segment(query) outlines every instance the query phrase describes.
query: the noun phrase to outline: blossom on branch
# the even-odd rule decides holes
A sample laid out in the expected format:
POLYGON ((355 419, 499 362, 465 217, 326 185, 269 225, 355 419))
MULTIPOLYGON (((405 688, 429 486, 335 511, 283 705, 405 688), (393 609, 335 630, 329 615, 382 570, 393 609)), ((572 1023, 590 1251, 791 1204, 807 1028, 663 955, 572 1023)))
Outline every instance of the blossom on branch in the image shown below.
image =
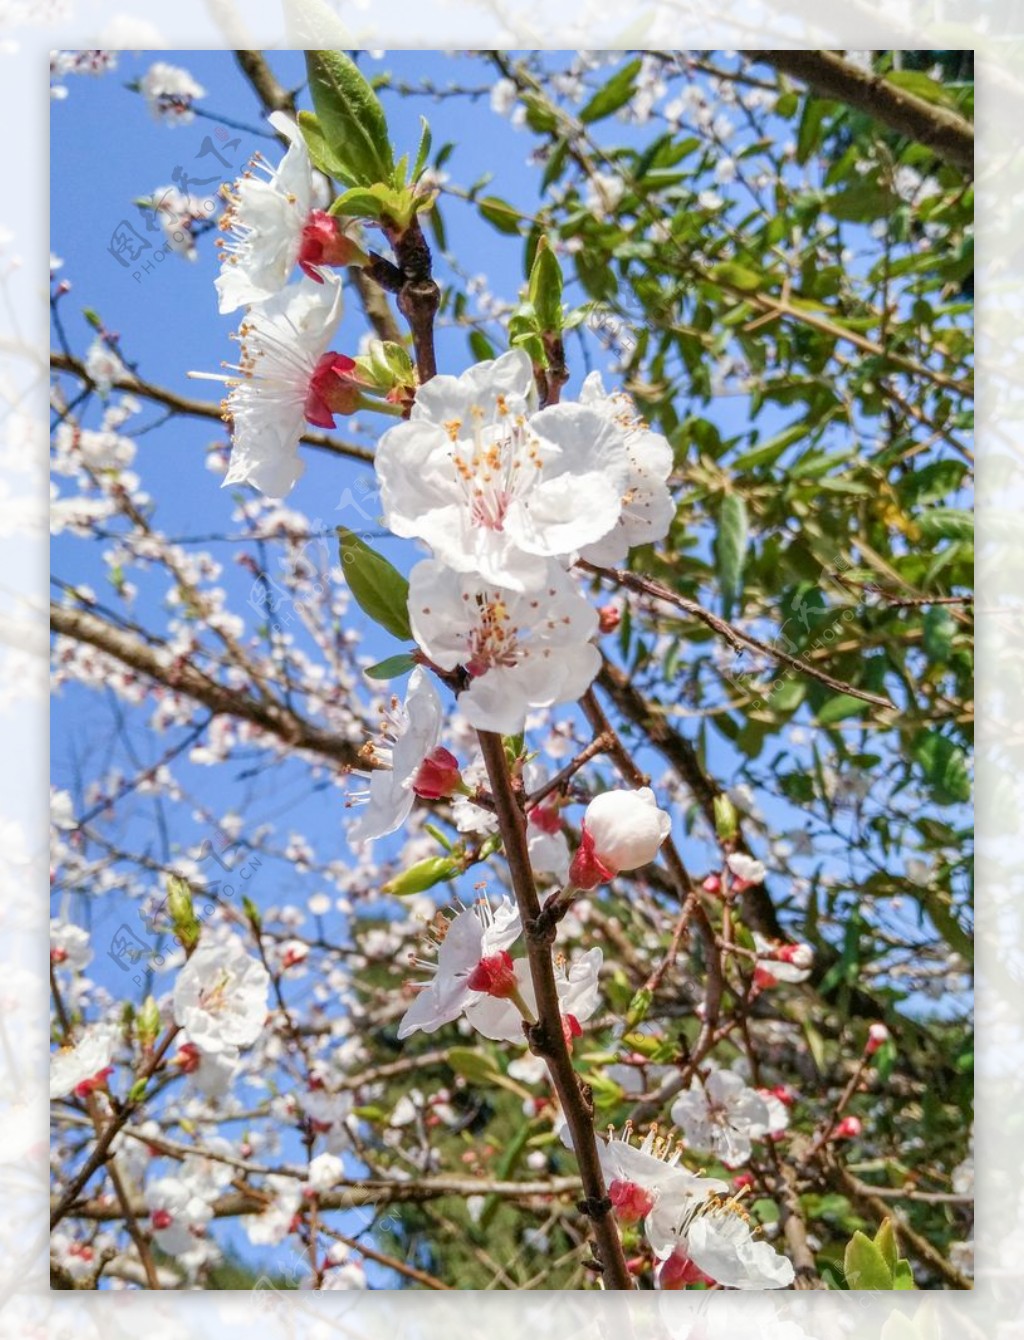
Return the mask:
POLYGON ((386 525, 398 536, 425 540, 442 563, 459 573, 477 574, 483 581, 518 591, 537 590, 549 582, 550 556, 566 556, 607 534, 619 521, 629 470, 624 436, 605 416, 590 407, 566 403, 535 412, 536 393, 531 362, 526 353, 517 349, 493 361, 479 363, 459 377, 437 376, 418 390, 409 420, 387 430, 377 447, 376 464, 386 525))
POLYGON ((589 640, 596 628, 596 614, 556 563, 547 563, 545 588, 529 593, 501 589, 472 574, 456 572, 436 561, 426 560, 416 565, 410 574, 409 617, 415 639, 432 663, 449 672, 463 665, 471 677, 470 687, 459 695, 458 707, 474 728, 512 734, 522 729, 529 710, 577 700, 588 688, 600 666, 600 654, 589 640))
POLYGON ((652 861, 671 830, 671 816, 658 808, 653 791, 647 787, 636 790, 610 790, 595 797, 586 808, 581 830, 581 842, 570 865, 569 882, 576 889, 589 890, 612 878, 621 871, 636 869, 652 861))
POLYGON ((179 974, 173 992, 174 1021, 185 1030, 189 1040, 202 1052, 213 1053, 252 1045, 261 1034, 266 1018, 270 977, 263 964, 248 954, 239 938, 233 934, 222 942, 203 938, 179 974))
POLYGON ((324 282, 319 267, 348 265, 366 260, 365 252, 344 232, 335 218, 318 208, 319 184, 301 133, 293 120, 282 112, 273 112, 268 119, 271 125, 290 142, 286 154, 274 169, 258 153, 250 166, 225 194, 229 205, 219 224, 228 236, 220 241, 222 271, 215 284, 219 297, 219 310, 224 313, 271 298, 283 288, 296 264, 315 282, 324 282))
POLYGON ((225 382, 230 389, 223 408, 232 428, 232 452, 224 486, 246 482, 273 498, 285 497, 304 470, 296 452, 307 420, 322 427, 334 427, 333 413, 352 413, 359 394, 346 375, 356 366, 351 358, 327 352, 342 315, 341 282, 329 275, 322 287, 305 277, 248 312, 239 329, 240 355, 232 375, 190 374, 225 382))
POLYGON ((404 705, 393 696, 388 706, 382 709, 379 738, 363 748, 363 755, 378 765, 368 776, 368 790, 350 795, 348 804, 360 804, 364 807, 348 833, 349 841, 360 842, 376 839, 396 831, 406 821, 417 795, 435 799, 452 791, 444 789, 452 779, 452 763, 456 780, 458 776, 457 761, 445 750, 438 750, 444 715, 439 696, 426 672, 418 666, 411 674, 404 705))
POLYGON ((600 372, 592 372, 584 381, 580 394, 580 403, 596 410, 623 433, 628 465, 628 471, 619 521, 604 537, 583 547, 579 556, 601 567, 615 566, 626 558, 631 548, 663 539, 667 534, 675 514, 675 506, 667 485, 674 463, 672 448, 663 436, 652 431, 638 414, 631 398, 623 392, 605 393, 600 372))
POLYGON ((433 976, 420 986, 416 998, 403 1017, 397 1031, 400 1040, 417 1031, 431 1033, 460 1016, 469 1006, 482 998, 470 983, 470 978, 483 961, 506 949, 518 939, 522 928, 519 912, 509 900, 503 898, 494 909, 485 897, 471 907, 461 909, 451 921, 442 924, 437 933, 441 936, 435 963, 417 961, 417 966, 430 970, 433 976))
POLYGON ((749 1160, 753 1140, 761 1138, 772 1129, 772 1116, 763 1097, 745 1084, 741 1076, 731 1071, 713 1070, 704 1083, 695 1078, 689 1089, 678 1096, 671 1108, 672 1120, 682 1127, 688 1147, 713 1153, 728 1167, 737 1167, 749 1160))

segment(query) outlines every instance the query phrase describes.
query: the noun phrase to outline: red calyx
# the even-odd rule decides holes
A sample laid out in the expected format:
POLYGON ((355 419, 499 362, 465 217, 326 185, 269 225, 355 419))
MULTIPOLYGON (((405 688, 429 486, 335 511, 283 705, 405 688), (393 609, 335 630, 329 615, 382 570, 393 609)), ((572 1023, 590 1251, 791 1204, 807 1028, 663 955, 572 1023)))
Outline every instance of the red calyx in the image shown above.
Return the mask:
POLYGON ((113 1071, 114 1066, 108 1066, 75 1086, 74 1092, 77 1097, 84 1098, 99 1089, 106 1087, 107 1079, 113 1071))
POLYGON ((325 211, 315 210, 309 214, 303 230, 297 262, 304 274, 322 284, 323 278, 316 267, 323 266, 342 266, 367 259, 361 248, 343 232, 335 218, 325 211))
POLYGON ((518 984, 515 974, 514 961, 506 950, 500 950, 496 953, 482 958, 467 979, 469 989, 503 999, 509 999, 518 992, 518 984))
POLYGON ((580 845, 572 859, 569 874, 569 883, 577 889, 585 891, 590 890, 602 883, 610 881, 615 873, 603 864, 597 856, 593 838, 584 822, 582 826, 580 845))
POLYGON ((352 415, 358 407, 361 391, 359 382, 350 376, 356 365, 354 360, 344 355, 328 351, 319 360, 310 382, 304 407, 305 417, 310 423, 329 430, 335 426, 334 414, 352 415))
POLYGON ((693 1263, 683 1250, 678 1249, 662 1263, 658 1275, 658 1285, 663 1290, 680 1290, 697 1283, 711 1283, 710 1278, 693 1263))
POLYGON ((450 797, 460 785, 462 780, 457 758, 446 748, 438 746, 423 761, 412 783, 412 788, 416 795, 422 798, 433 800, 450 797))
POLYGON ((562 1022, 563 1036, 567 1046, 571 1052, 573 1041, 576 1037, 582 1036, 582 1027, 578 1019, 573 1014, 567 1014, 562 1016, 562 1022))
POLYGON ((556 801, 550 801, 533 807, 528 813, 529 822, 545 833, 551 835, 557 835, 561 830, 560 808, 556 801))
POLYGON ((152 1212, 151 1217, 151 1222, 154 1229, 160 1231, 168 1228, 172 1225, 173 1221, 172 1215, 165 1209, 157 1209, 152 1212))
POLYGON ((645 1217, 654 1206, 654 1197, 652 1193, 634 1182, 615 1178, 608 1186, 608 1195, 617 1219, 624 1224, 635 1224, 645 1217))
POLYGON ((193 1043, 184 1043, 178 1051, 173 1062, 186 1074, 194 1073, 199 1068, 201 1057, 198 1048, 193 1043))

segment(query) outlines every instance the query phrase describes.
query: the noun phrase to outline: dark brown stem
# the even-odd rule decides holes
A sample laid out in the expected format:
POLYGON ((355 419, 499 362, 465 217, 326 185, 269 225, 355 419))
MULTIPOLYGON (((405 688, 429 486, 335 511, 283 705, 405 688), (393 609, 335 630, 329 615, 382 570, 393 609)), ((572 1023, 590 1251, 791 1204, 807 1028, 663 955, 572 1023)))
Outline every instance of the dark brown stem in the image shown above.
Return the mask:
POLYGON ((592 1220, 605 1288, 625 1290, 633 1288, 606 1190, 596 1145, 591 1102, 573 1067, 564 1036, 551 952, 552 932, 536 930, 541 908, 529 860, 524 811, 515 791, 501 735, 481 730, 478 735, 491 787, 515 895, 524 926, 531 976, 537 1001, 538 1023, 528 1031, 531 1048, 545 1059, 568 1124, 583 1186, 582 1211, 592 1220))
POLYGON ((398 307, 408 322, 412 335, 419 381, 421 385, 430 380, 437 372, 434 342, 434 322, 440 303, 440 291, 432 276, 432 254, 416 217, 411 224, 400 232, 392 230, 388 233, 397 259, 397 269, 402 279, 397 298, 398 307))

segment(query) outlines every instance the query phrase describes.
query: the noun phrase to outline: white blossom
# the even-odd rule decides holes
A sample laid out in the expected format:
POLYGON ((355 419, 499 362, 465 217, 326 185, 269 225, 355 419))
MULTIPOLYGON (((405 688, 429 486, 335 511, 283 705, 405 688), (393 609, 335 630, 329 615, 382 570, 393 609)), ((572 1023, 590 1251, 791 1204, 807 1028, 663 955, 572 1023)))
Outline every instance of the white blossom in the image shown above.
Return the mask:
POLYGON ((535 590, 546 583, 550 556, 565 556, 608 533, 618 522, 629 469, 623 434, 593 408, 567 402, 535 412, 536 392, 530 359, 523 350, 514 350, 493 361, 477 364, 459 377, 437 376, 418 390, 409 421, 396 425, 383 435, 375 458, 385 522, 396 535, 427 541, 437 558, 456 572, 478 574, 483 580, 515 590, 535 590))
POLYGON ((270 978, 264 966, 247 952, 240 939, 233 935, 220 942, 203 937, 177 978, 173 994, 174 1019, 185 1031, 187 1037, 201 1052, 218 1053, 226 1049, 250 1046, 260 1035, 265 1024, 270 978))
POLYGON ((325 424, 311 401, 316 375, 341 320, 342 302, 340 281, 329 275, 321 285, 305 277, 248 312, 239 329, 240 356, 232 376, 212 378, 225 381, 230 389, 223 410, 232 423, 232 453, 224 486, 247 482, 271 498, 282 498, 289 492, 305 468, 298 456, 298 445, 308 415, 313 411, 323 426, 333 426, 329 416, 325 424))
POLYGON ((511 734, 522 729, 528 710, 576 700, 586 691, 600 667, 600 653, 589 640, 597 626, 597 612, 583 599, 561 568, 553 562, 546 566, 546 586, 533 592, 524 593, 496 587, 477 576, 452 571, 439 562, 427 560, 415 565, 410 576, 409 615, 414 637, 429 659, 446 671, 463 664, 471 676, 471 685, 458 698, 459 710, 475 728, 511 734))
POLYGON ((737 1167, 749 1160, 753 1140, 763 1137, 771 1128, 771 1114, 762 1096, 747 1086, 739 1075, 730 1071, 714 1070, 704 1083, 695 1078, 689 1090, 678 1095, 671 1109, 672 1120, 682 1128, 688 1145, 692 1148, 713 1153, 728 1167, 737 1167))
POLYGON ((508 948, 521 934, 521 923, 518 911, 509 900, 503 898, 495 909, 484 898, 469 908, 463 908, 445 927, 435 963, 420 964, 433 972, 431 978, 420 987, 416 998, 403 1017, 397 1034, 401 1040, 417 1030, 430 1033, 459 1017, 470 1003, 481 997, 467 985, 467 979, 482 959, 508 948))
POLYGON ((365 750, 380 766, 369 773, 368 792, 350 796, 350 803, 363 803, 364 807, 348 831, 349 840, 355 842, 372 840, 394 832, 406 821, 415 801, 413 783, 424 761, 439 744, 443 722, 443 711, 438 693, 426 672, 418 666, 411 674, 404 705, 395 696, 381 714, 380 739, 365 750))
POLYGON ((673 468, 673 451, 667 440, 650 429, 638 414, 631 398, 623 392, 605 393, 600 372, 588 374, 581 389, 580 402, 595 409, 623 432, 628 468, 620 517, 615 527, 602 538, 581 548, 579 556, 599 566, 613 566, 624 560, 631 548, 663 539, 668 532, 675 514, 675 507, 666 483, 673 468))
POLYGON ((82 1087, 88 1088, 93 1083, 100 1082, 111 1067, 116 1041, 113 1031, 101 1025, 93 1025, 84 1032, 77 1042, 50 1055, 50 1100, 66 1097, 82 1087))
POLYGON ((205 89, 183 68, 164 62, 155 62, 139 80, 139 89, 145 98, 154 117, 172 126, 187 124, 194 119, 194 101, 205 96, 205 89))

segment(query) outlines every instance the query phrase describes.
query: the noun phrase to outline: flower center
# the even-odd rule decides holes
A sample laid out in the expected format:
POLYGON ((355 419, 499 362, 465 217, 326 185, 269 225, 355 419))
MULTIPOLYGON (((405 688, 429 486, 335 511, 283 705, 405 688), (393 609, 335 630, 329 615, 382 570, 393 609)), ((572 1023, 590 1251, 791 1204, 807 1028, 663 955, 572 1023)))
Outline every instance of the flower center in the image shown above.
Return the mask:
POLYGON ((481 593, 476 596, 478 611, 478 620, 470 635, 470 655, 466 662, 466 668, 472 677, 482 675, 488 670, 500 666, 508 668, 515 666, 524 653, 519 641, 519 629, 512 626, 508 608, 500 593, 495 591, 489 594, 481 593))
POLYGON ((463 423, 457 419, 444 424, 453 443, 452 460, 457 480, 461 486, 475 526, 498 532, 502 531, 507 513, 513 501, 529 491, 543 466, 537 437, 530 431, 525 414, 512 415, 505 397, 498 395, 495 422, 486 423, 486 412, 476 405, 470 409, 474 429, 470 438, 459 438, 463 423))

